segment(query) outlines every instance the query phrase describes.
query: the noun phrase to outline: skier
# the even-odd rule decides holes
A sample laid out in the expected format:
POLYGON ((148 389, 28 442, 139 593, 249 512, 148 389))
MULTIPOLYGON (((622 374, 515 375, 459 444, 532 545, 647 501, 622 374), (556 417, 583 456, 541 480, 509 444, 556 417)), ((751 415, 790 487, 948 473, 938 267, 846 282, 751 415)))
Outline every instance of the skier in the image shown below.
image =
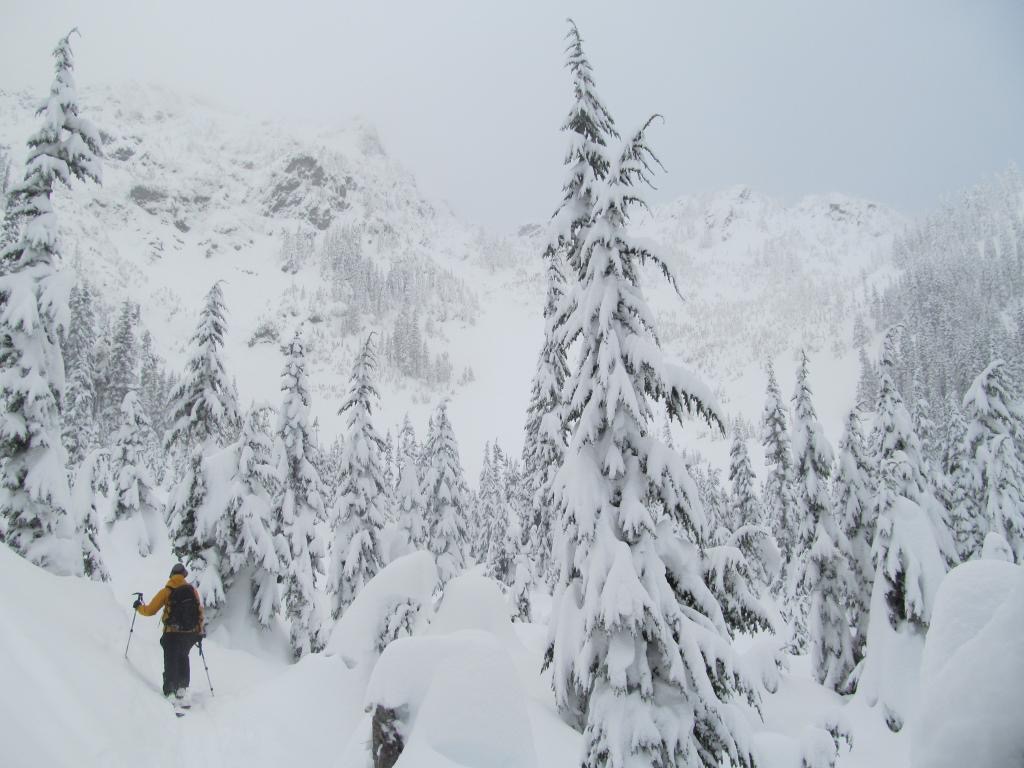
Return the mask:
POLYGON ((191 647, 204 637, 204 616, 201 601, 195 587, 186 581, 187 571, 183 564, 177 563, 172 567, 167 584, 156 595, 150 603, 145 604, 140 594, 133 605, 136 611, 145 616, 152 616, 162 608, 163 633, 160 642, 164 652, 163 694, 168 697, 173 694, 177 700, 183 701, 189 684, 190 674, 188 655, 191 647))

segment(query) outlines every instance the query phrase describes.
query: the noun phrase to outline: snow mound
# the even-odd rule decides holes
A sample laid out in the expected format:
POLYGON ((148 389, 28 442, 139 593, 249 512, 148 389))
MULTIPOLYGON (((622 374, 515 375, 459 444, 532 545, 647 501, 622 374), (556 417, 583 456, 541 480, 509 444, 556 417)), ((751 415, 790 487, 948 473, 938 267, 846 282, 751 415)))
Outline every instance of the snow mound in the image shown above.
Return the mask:
POLYGON ((494 580, 472 573, 467 573, 453 580, 446 586, 442 600, 429 630, 430 635, 450 634, 464 630, 480 630, 488 633, 508 644, 518 644, 518 639, 512 625, 509 605, 494 580))
POLYGON ((956 768, 969 765, 978 768, 993 768, 1024 765, 1024 728, 1020 727, 1024 702, 1020 686, 1024 672, 1024 568, 1003 562, 982 560, 966 563, 952 570, 939 587, 922 662, 922 706, 913 728, 912 765, 916 768, 956 768))
POLYGON ((986 560, 994 560, 1012 563, 1014 562, 1014 556, 1011 548, 1005 537, 999 533, 991 530, 986 536, 984 542, 981 557, 986 560))
POLYGON ((390 633, 388 625, 400 612, 413 623, 408 628, 412 631, 425 620, 424 606, 430 606, 432 595, 437 586, 438 575, 433 556, 426 551, 418 551, 399 558, 380 571, 361 591, 339 620, 332 631, 325 650, 326 654, 339 656, 351 666, 375 660, 380 653, 382 635, 390 633))
POLYGON ((379 706, 397 710, 405 747, 395 768, 438 768, 452 766, 475 767, 536 768, 537 759, 525 692, 520 683, 511 657, 494 635, 477 630, 464 630, 451 635, 399 639, 387 647, 375 668, 367 689, 366 701, 368 712, 379 706))

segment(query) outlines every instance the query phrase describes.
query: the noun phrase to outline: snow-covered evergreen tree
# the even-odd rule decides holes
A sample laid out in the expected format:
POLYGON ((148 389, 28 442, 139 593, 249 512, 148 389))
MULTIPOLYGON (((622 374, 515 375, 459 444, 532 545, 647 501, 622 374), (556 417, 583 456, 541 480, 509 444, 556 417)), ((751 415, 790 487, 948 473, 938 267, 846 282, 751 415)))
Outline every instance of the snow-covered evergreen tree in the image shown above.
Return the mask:
POLYGON ((868 700, 879 701, 891 730, 899 730, 907 717, 901 695, 893 690, 899 678, 892 675, 891 653, 919 654, 931 616, 931 610, 939 583, 957 556, 943 508, 935 499, 926 474, 920 446, 911 417, 894 382, 900 327, 896 326, 886 333, 880 365, 880 384, 872 446, 878 469, 877 491, 874 498, 871 513, 876 522, 872 553, 876 565, 864 667, 858 681, 858 691, 867 691, 868 700))
POLYGON ((404 457, 411 457, 415 463, 419 461, 420 447, 417 441, 415 431, 408 413, 405 413, 402 424, 398 432, 397 439, 397 456, 396 460, 400 467, 404 462, 404 457))
POLYGON ((824 515, 830 515, 831 502, 829 498, 827 485, 833 459, 832 450, 823 433, 814 408, 809 382, 809 360, 802 350, 793 397, 793 430, 792 439, 795 512, 794 521, 795 538, 790 566, 791 583, 787 585, 787 599, 784 614, 794 622, 794 641, 796 648, 802 651, 806 646, 807 636, 808 598, 816 583, 811 574, 818 576, 819 565, 808 562, 824 515))
POLYGON ((434 411, 428 438, 423 450, 425 465, 421 489, 424 499, 429 551, 435 556, 441 585, 445 584, 464 569, 468 542, 466 524, 469 507, 467 490, 455 435, 447 411, 447 400, 443 400, 434 411))
POLYGON ((75 471, 71 495, 71 513, 74 518, 76 531, 80 540, 83 571, 85 576, 98 581, 108 581, 110 577, 98 543, 98 536, 100 521, 99 501, 103 499, 103 494, 109 490, 107 486, 106 452, 101 449, 95 449, 86 455, 75 471))
POLYGON ((861 428, 859 410, 855 408, 848 413, 843 434, 838 445, 838 453, 833 486, 836 518, 849 544, 849 567, 851 578, 851 587, 847 596, 847 607, 850 625, 854 631, 851 650, 854 664, 858 664, 863 659, 866 640, 874 573, 871 551, 875 522, 872 516, 871 468, 861 428))
POLYGON ((730 509, 729 519, 731 531, 726 543, 739 548, 754 579, 769 586, 777 571, 778 550, 764 515, 764 511, 755 489, 756 478, 751 467, 746 441, 737 427, 734 432, 730 453, 729 479, 731 484, 730 509))
POLYGON ((869 408, 873 406, 877 399, 879 382, 877 369, 869 358, 863 346, 858 349, 860 370, 856 392, 857 402, 864 408, 869 408))
POLYGON ((389 429, 383 440, 384 449, 381 459, 385 484, 385 493, 390 504, 391 498, 391 493, 396 485, 398 472, 397 449, 396 442, 394 436, 389 429))
POLYGON ((70 499, 66 472, 67 456, 62 442, 61 403, 65 387, 65 373, 59 339, 68 324, 68 289, 62 273, 58 222, 52 199, 57 181, 69 187, 72 179, 100 181, 101 146, 98 132, 79 112, 69 32, 54 48, 55 76, 48 96, 37 112, 43 124, 29 139, 24 180, 9 192, 9 213, 22 227, 18 238, 3 250, 4 274, 0 275, 0 456, 0 539, 34 563, 59 573, 81 573, 86 564, 83 558, 85 542, 68 514, 70 499))
POLYGON ((107 398, 103 415, 104 424, 113 425, 118 423, 121 405, 127 393, 139 388, 138 367, 138 346, 134 330, 137 324, 138 314, 136 306, 127 300, 122 303, 114 328, 110 357, 107 364, 105 393, 107 398))
POLYGON ((287 561, 287 546, 280 531, 275 531, 272 510, 277 481, 272 463, 272 441, 269 434, 271 407, 254 405, 244 416, 238 441, 230 446, 227 452, 231 460, 228 466, 232 471, 226 508, 223 515, 218 518, 214 538, 222 542, 227 556, 221 560, 220 578, 227 593, 240 577, 248 580, 249 611, 262 627, 269 627, 281 609, 281 595, 278 580, 285 575, 282 563, 287 561))
POLYGON ((74 466, 80 463, 90 451, 98 445, 98 435, 95 417, 95 400, 94 377, 91 356, 87 355, 78 359, 68 375, 68 380, 64 398, 63 440, 70 464, 74 466))
POLYGON ((731 523, 734 531, 744 526, 763 524, 762 509, 754 487, 756 479, 752 469, 746 443, 737 432, 734 436, 730 450, 729 480, 732 488, 731 503, 731 523))
POLYGON ((279 486, 272 517, 276 529, 282 531, 286 544, 285 606, 290 626, 291 648, 296 659, 322 648, 321 632, 323 620, 317 601, 316 578, 323 575, 324 547, 316 532, 316 525, 325 518, 322 482, 310 458, 312 442, 309 425, 310 395, 305 369, 305 348, 300 328, 282 350, 285 357, 281 388, 284 393, 275 434, 273 462, 279 486))
POLYGON ((806 616, 807 628, 798 627, 797 639, 806 631, 811 650, 812 672, 819 683, 838 691, 847 691, 847 681, 854 667, 851 636, 846 607, 854 586, 849 564, 852 554, 850 544, 835 517, 827 485, 835 457, 818 420, 809 383, 809 368, 806 353, 802 352, 793 401, 794 424, 793 437, 794 474, 798 515, 798 540, 794 572, 795 617, 799 620, 806 616), (810 595, 810 604, 805 615, 803 601, 810 595))
POLYGON ((486 562, 490 547, 493 523, 497 518, 497 511, 499 499, 498 481, 493 459, 494 451, 489 440, 485 444, 477 490, 472 501, 472 518, 468 530, 470 541, 470 554, 477 562, 486 562))
POLYGON ((347 417, 339 477, 340 483, 332 519, 334 523, 332 561, 329 590, 333 596, 333 616, 337 620, 365 585, 383 567, 384 558, 381 547, 381 532, 384 525, 388 502, 387 492, 388 486, 382 463, 385 444, 373 426, 373 409, 379 399, 374 380, 376 372, 376 358, 372 334, 367 337, 356 358, 351 375, 348 396, 338 413, 347 417))
POLYGON ((409 549, 420 549, 426 546, 425 503, 422 493, 417 463, 412 455, 403 456, 396 489, 394 495, 394 516, 397 523, 404 533, 409 549))
POLYGON ((483 498, 484 489, 481 489, 481 520, 483 532, 481 538, 484 544, 483 557, 488 566, 489 573, 499 581, 506 582, 513 566, 513 560, 518 548, 514 540, 510 539, 511 510, 506 475, 508 465, 507 458, 496 440, 492 447, 490 464, 488 468, 490 476, 487 486, 487 499, 483 498))
POLYGON ((762 439, 768 472, 763 487, 762 499, 766 508, 768 519, 781 551, 782 559, 782 568, 777 586, 781 588, 788 582, 797 538, 796 501, 793 483, 793 462, 787 412, 770 359, 767 364, 768 383, 766 400, 762 420, 762 439))
POLYGON ((914 428, 919 438, 926 471, 934 487, 934 481, 941 455, 941 448, 937 433, 937 428, 931 414, 931 407, 921 390, 922 386, 915 380, 912 384, 915 395, 911 411, 914 428))
MULTIPOLYGON (((572 434, 557 481, 562 510, 560 526, 560 586, 552 620, 548 660, 552 667, 556 701, 565 716, 585 721, 583 766, 720 765, 725 759, 744 766, 753 763, 747 733, 727 700, 743 683, 733 672, 732 651, 720 608, 702 580, 700 551, 675 535, 678 529, 703 527, 684 488, 691 488, 682 459, 659 441, 652 403, 664 402, 672 419, 693 412, 722 427, 707 388, 692 375, 663 361, 652 316, 639 285, 641 266, 649 262, 671 277, 662 261, 627 232, 628 208, 640 201, 636 184, 646 182, 651 156, 644 133, 649 122, 628 139, 595 199, 595 214, 577 258, 569 259, 574 273, 561 310, 567 342, 578 344, 579 358, 567 381, 563 399, 572 434), (697 617, 703 607, 714 615, 697 617)), ((569 63, 589 71, 573 26, 569 63)))
POLYGON ((67 333, 62 346, 67 376, 67 385, 64 395, 63 417, 64 427, 63 440, 68 453, 69 462, 75 466, 83 461, 87 453, 99 444, 95 416, 96 404, 94 350, 96 340, 94 300, 88 285, 77 285, 72 287, 69 300, 70 320, 67 333))
MULTIPOLYGON (((210 538, 216 526, 214 521, 199 521, 196 512, 207 505, 208 489, 204 459, 220 451, 234 438, 240 420, 234 387, 227 377, 223 361, 224 338, 226 333, 225 306, 219 281, 207 293, 196 330, 191 337, 191 347, 183 378, 173 393, 170 406, 171 425, 164 437, 165 448, 176 448, 186 454, 184 472, 170 492, 166 517, 175 555, 188 564, 194 582, 204 598, 204 604, 213 611, 224 597, 216 564, 227 552, 210 538)), ((224 510, 211 510, 214 517, 224 510)))
POLYGON ((584 240, 592 220, 597 185, 607 174, 609 164, 606 148, 618 135, 612 117, 597 94, 590 64, 583 50, 582 39, 575 24, 570 21, 566 65, 571 74, 573 94, 569 112, 561 128, 569 141, 564 163, 564 178, 561 201, 549 224, 544 257, 546 279, 545 324, 544 338, 531 388, 522 457, 524 476, 532 498, 529 536, 537 574, 549 582, 554 582, 555 572, 552 557, 553 525, 559 514, 553 491, 557 469, 562 465, 565 448, 565 409, 560 399, 568 373, 563 323, 557 312, 564 290, 563 264, 578 272, 584 240))
POLYGON ((980 543, 971 537, 964 553, 968 557, 979 556, 985 535, 991 532, 1000 533, 1009 544, 1018 562, 1024 562, 1024 406, 1016 398, 1006 364, 997 359, 978 375, 964 396, 963 407, 968 423, 964 439, 967 470, 961 477, 970 482, 968 493, 969 505, 964 517, 979 521, 972 529, 980 534, 980 543))
POLYGON ((967 424, 959 404, 951 396, 948 410, 949 414, 943 443, 941 485, 937 490, 944 506, 949 512, 950 526, 960 559, 968 560, 979 551, 984 539, 984 521, 977 513, 977 506, 974 502, 975 479, 972 475, 972 464, 967 454, 968 447, 965 440, 967 424))
POLYGON ((141 555, 146 556, 152 553, 158 528, 159 512, 152 473, 145 462, 145 447, 149 438, 150 425, 142 409, 137 392, 129 390, 121 404, 121 424, 113 438, 113 446, 111 450, 111 475, 113 479, 115 497, 112 506, 112 523, 127 519, 135 528, 138 550, 141 555))

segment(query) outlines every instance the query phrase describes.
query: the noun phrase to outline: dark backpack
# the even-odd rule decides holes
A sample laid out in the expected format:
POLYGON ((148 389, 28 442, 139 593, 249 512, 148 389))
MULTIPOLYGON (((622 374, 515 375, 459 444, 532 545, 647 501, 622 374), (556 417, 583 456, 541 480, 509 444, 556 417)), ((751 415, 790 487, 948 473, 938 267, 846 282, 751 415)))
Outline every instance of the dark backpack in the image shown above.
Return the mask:
POLYGON ((168 602, 168 614, 165 624, 168 629, 180 632, 194 632, 199 630, 199 603, 195 590, 189 583, 177 588, 172 588, 168 602))

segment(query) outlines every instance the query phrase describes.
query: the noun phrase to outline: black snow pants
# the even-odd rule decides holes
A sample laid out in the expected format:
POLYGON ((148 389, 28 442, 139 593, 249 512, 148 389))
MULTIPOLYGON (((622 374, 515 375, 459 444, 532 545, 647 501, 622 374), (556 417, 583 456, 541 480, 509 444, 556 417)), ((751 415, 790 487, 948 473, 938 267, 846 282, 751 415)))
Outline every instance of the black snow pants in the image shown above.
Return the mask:
POLYGON ((190 681, 189 651, 199 638, 198 633, 165 632, 162 636, 160 641, 164 654, 163 692, 166 697, 181 689, 187 689, 190 681))

